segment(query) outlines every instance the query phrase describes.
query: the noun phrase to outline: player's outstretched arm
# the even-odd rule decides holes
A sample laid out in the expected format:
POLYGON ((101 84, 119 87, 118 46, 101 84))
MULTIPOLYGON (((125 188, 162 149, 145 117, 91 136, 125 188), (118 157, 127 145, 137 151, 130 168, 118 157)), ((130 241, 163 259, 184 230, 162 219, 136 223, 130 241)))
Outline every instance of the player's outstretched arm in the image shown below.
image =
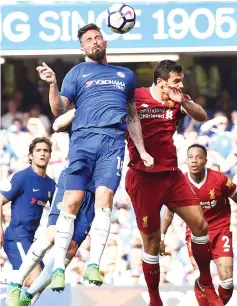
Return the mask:
POLYGON ((7 204, 9 201, 9 200, 5 198, 1 193, 0 196, 0 249, 3 245, 4 239, 4 234, 2 222, 3 222, 3 218, 2 209, 3 205, 7 204))
POLYGON ((53 130, 56 132, 60 132, 65 131, 67 127, 71 124, 75 116, 75 108, 72 109, 68 111, 64 114, 58 117, 54 122, 53 126, 53 130))
POLYGON ((61 96, 58 88, 57 83, 56 76, 54 72, 47 64, 43 62, 42 65, 37 67, 36 69, 38 72, 41 79, 49 84, 50 87, 49 92, 49 101, 51 109, 52 112, 54 116, 58 116, 64 113, 68 106, 70 102, 68 98, 61 96))
POLYGON ((171 211, 166 207, 166 208, 163 215, 161 219, 161 234, 160 251, 160 255, 165 255, 165 246, 164 242, 165 236, 170 225, 173 219, 174 213, 171 211))
POLYGON ((154 161, 153 157, 148 154, 145 149, 143 138, 141 125, 140 120, 137 113, 136 104, 134 103, 128 103, 128 113, 127 120, 128 130, 129 134, 133 141, 139 153, 141 158, 143 161, 145 166, 148 167, 153 167, 154 163, 154 161))

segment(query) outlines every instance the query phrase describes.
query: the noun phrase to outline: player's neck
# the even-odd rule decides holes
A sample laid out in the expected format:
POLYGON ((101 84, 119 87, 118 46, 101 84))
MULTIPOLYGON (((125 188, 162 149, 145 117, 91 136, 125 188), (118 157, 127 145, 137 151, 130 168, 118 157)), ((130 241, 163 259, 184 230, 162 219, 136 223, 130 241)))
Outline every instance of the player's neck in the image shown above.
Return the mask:
POLYGON ((85 61, 88 62, 102 64, 106 64, 104 65, 108 64, 107 61, 106 55, 105 57, 98 61, 93 60, 88 57, 85 57, 85 61))
POLYGON ((163 102, 164 98, 163 100, 163 95, 161 90, 153 83, 151 87, 150 88, 150 92, 153 98, 154 99, 160 102, 163 102))
POLYGON ((195 183, 199 184, 204 178, 205 177, 206 169, 204 168, 201 172, 197 173, 194 174, 189 172, 191 178, 195 183))
POLYGON ((46 168, 42 167, 38 167, 37 165, 33 164, 31 166, 34 172, 36 172, 39 176, 44 177, 46 176, 46 168))

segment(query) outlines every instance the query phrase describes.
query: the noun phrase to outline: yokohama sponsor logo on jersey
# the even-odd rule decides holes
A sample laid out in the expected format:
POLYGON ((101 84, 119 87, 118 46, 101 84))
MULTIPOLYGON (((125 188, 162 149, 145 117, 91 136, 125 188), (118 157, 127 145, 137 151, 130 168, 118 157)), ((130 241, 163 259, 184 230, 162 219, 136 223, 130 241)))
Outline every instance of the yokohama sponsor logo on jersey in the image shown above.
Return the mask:
POLYGON ((93 83, 97 85, 114 85, 112 86, 123 91, 125 90, 125 83, 121 81, 113 80, 96 80, 94 81, 89 81, 86 83, 86 87, 90 87, 93 83))

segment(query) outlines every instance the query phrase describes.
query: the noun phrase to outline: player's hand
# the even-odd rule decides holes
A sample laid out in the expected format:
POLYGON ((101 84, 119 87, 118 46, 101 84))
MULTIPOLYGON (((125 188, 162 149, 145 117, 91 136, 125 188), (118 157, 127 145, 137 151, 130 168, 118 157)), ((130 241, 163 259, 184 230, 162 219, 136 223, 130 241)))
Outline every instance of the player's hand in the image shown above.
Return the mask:
POLYGON ((171 100, 172 100, 178 103, 181 103, 184 99, 182 90, 179 88, 170 86, 166 86, 164 89, 165 92, 167 93, 171 100))
POLYGON ((140 156, 144 164, 147 168, 153 168, 154 164, 154 158, 146 152, 144 152, 140 154, 140 156))
POLYGON ((0 226, 0 249, 3 245, 4 239, 4 232, 2 226, 0 226))
POLYGON ((48 84, 52 84, 56 82, 56 78, 55 74, 51 68, 45 63, 43 61, 42 66, 39 66, 35 69, 38 71, 39 75, 42 80, 47 82, 48 84))

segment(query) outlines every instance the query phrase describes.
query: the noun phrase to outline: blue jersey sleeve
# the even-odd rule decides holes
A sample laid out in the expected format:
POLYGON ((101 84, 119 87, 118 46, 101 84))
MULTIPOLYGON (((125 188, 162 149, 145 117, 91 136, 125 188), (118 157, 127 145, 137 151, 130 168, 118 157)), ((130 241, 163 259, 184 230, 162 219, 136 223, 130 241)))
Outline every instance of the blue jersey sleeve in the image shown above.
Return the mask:
POLYGON ((133 103, 135 101, 134 96, 135 91, 136 87, 136 78, 133 72, 131 74, 131 78, 129 83, 128 94, 128 103, 133 103))
POLYGON ((11 181, 6 184, 1 190, 1 194, 10 201, 12 201, 18 197, 24 190, 24 184, 25 180, 24 176, 19 173, 17 173, 12 177, 11 181))
POLYGON ((66 75, 63 81, 62 85, 61 92, 60 91, 61 96, 65 96, 66 97, 71 101, 75 98, 76 90, 76 77, 74 75, 74 69, 71 69, 66 75))

